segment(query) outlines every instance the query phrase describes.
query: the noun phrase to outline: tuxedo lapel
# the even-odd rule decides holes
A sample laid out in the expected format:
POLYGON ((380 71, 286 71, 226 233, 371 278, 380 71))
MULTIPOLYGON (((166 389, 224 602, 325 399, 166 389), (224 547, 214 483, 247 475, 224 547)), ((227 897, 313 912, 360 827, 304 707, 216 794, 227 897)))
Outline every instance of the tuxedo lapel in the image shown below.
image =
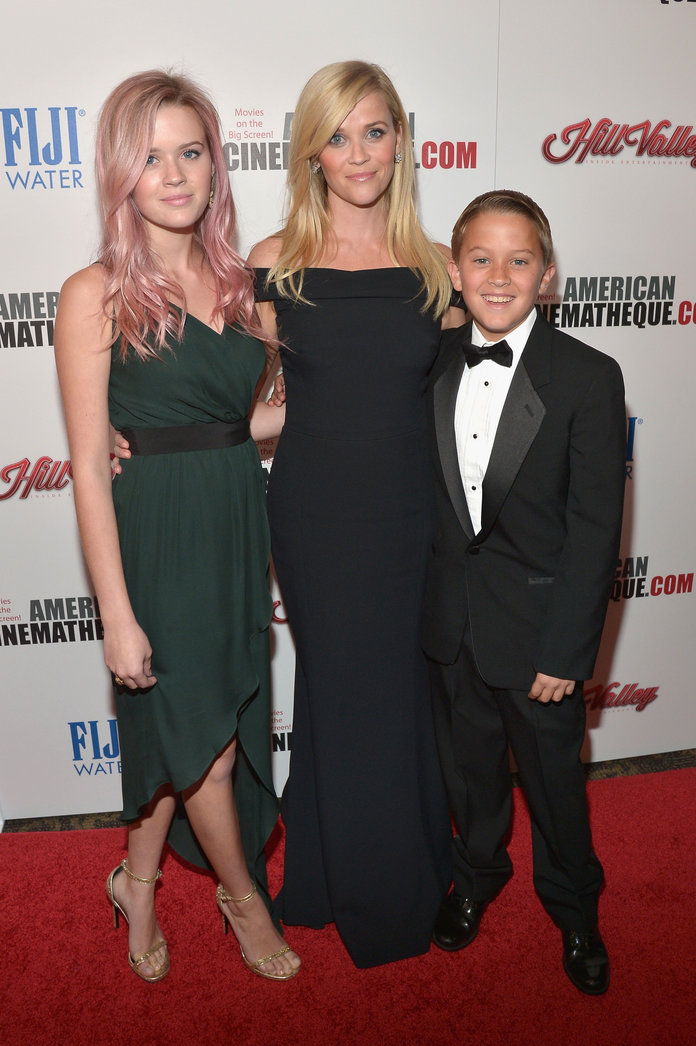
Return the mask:
POLYGON ((473 528, 466 501, 458 460, 454 424, 454 417, 457 395, 465 363, 464 353, 457 353, 449 365, 435 382, 433 390, 435 429, 441 466, 450 499, 461 526, 470 541, 473 537, 473 528))
POLYGON ((546 410, 536 388, 550 381, 552 330, 539 315, 532 330, 516 370, 503 408, 483 485, 482 526, 480 540, 484 539, 494 524, 497 516, 542 423, 546 410))

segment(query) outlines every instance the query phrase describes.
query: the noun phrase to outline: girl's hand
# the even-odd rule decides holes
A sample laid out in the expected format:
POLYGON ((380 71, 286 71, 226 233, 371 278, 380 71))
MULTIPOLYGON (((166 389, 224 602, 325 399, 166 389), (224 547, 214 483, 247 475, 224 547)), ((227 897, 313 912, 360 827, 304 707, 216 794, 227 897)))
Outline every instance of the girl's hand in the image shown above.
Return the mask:
POLYGON ((152 650, 147 636, 134 620, 130 625, 105 628, 104 643, 104 656, 106 664, 112 674, 117 685, 123 685, 130 689, 146 689, 152 687, 157 681, 151 670, 152 650))

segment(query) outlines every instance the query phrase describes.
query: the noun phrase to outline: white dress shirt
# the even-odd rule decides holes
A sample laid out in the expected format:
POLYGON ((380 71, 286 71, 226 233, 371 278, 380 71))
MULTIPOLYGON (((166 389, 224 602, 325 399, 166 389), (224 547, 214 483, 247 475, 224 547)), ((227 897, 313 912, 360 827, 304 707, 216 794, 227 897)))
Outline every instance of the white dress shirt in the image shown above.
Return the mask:
MULTIPOLYGON (((458 461, 469 512, 475 534, 481 530, 483 483, 504 404, 517 366, 536 318, 536 308, 533 308, 523 322, 505 338, 513 354, 512 365, 508 368, 486 358, 474 367, 465 366, 457 395, 454 423, 458 461)), ((471 340, 473 345, 482 346, 496 343, 486 341, 473 322, 471 340)))

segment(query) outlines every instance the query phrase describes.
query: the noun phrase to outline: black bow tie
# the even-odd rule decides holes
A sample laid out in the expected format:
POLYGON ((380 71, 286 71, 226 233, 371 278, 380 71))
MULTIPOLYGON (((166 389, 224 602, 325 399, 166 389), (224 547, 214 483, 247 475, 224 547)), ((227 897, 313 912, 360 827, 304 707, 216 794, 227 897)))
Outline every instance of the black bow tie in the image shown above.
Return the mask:
POLYGON ((475 346, 471 344, 464 344, 463 349, 468 367, 474 367, 484 360, 489 359, 505 367, 511 367, 513 360, 513 353, 506 340, 502 340, 492 345, 484 346, 475 346))

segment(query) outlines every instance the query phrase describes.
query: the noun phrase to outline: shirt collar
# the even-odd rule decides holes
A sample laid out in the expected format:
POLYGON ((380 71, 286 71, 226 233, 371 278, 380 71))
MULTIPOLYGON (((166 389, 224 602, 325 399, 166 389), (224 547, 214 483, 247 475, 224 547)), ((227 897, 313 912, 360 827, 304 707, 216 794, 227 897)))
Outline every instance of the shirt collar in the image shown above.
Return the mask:
MULTIPOLYGON (((513 353, 513 360, 517 360, 524 349, 537 317, 536 307, 534 306, 526 317, 513 331, 506 335, 505 339, 513 353)), ((482 335, 474 320, 472 324, 471 337, 471 343, 476 346, 482 346, 486 344, 495 344, 495 342, 487 342, 482 335)), ((499 341, 504 339, 496 339, 499 341)))

